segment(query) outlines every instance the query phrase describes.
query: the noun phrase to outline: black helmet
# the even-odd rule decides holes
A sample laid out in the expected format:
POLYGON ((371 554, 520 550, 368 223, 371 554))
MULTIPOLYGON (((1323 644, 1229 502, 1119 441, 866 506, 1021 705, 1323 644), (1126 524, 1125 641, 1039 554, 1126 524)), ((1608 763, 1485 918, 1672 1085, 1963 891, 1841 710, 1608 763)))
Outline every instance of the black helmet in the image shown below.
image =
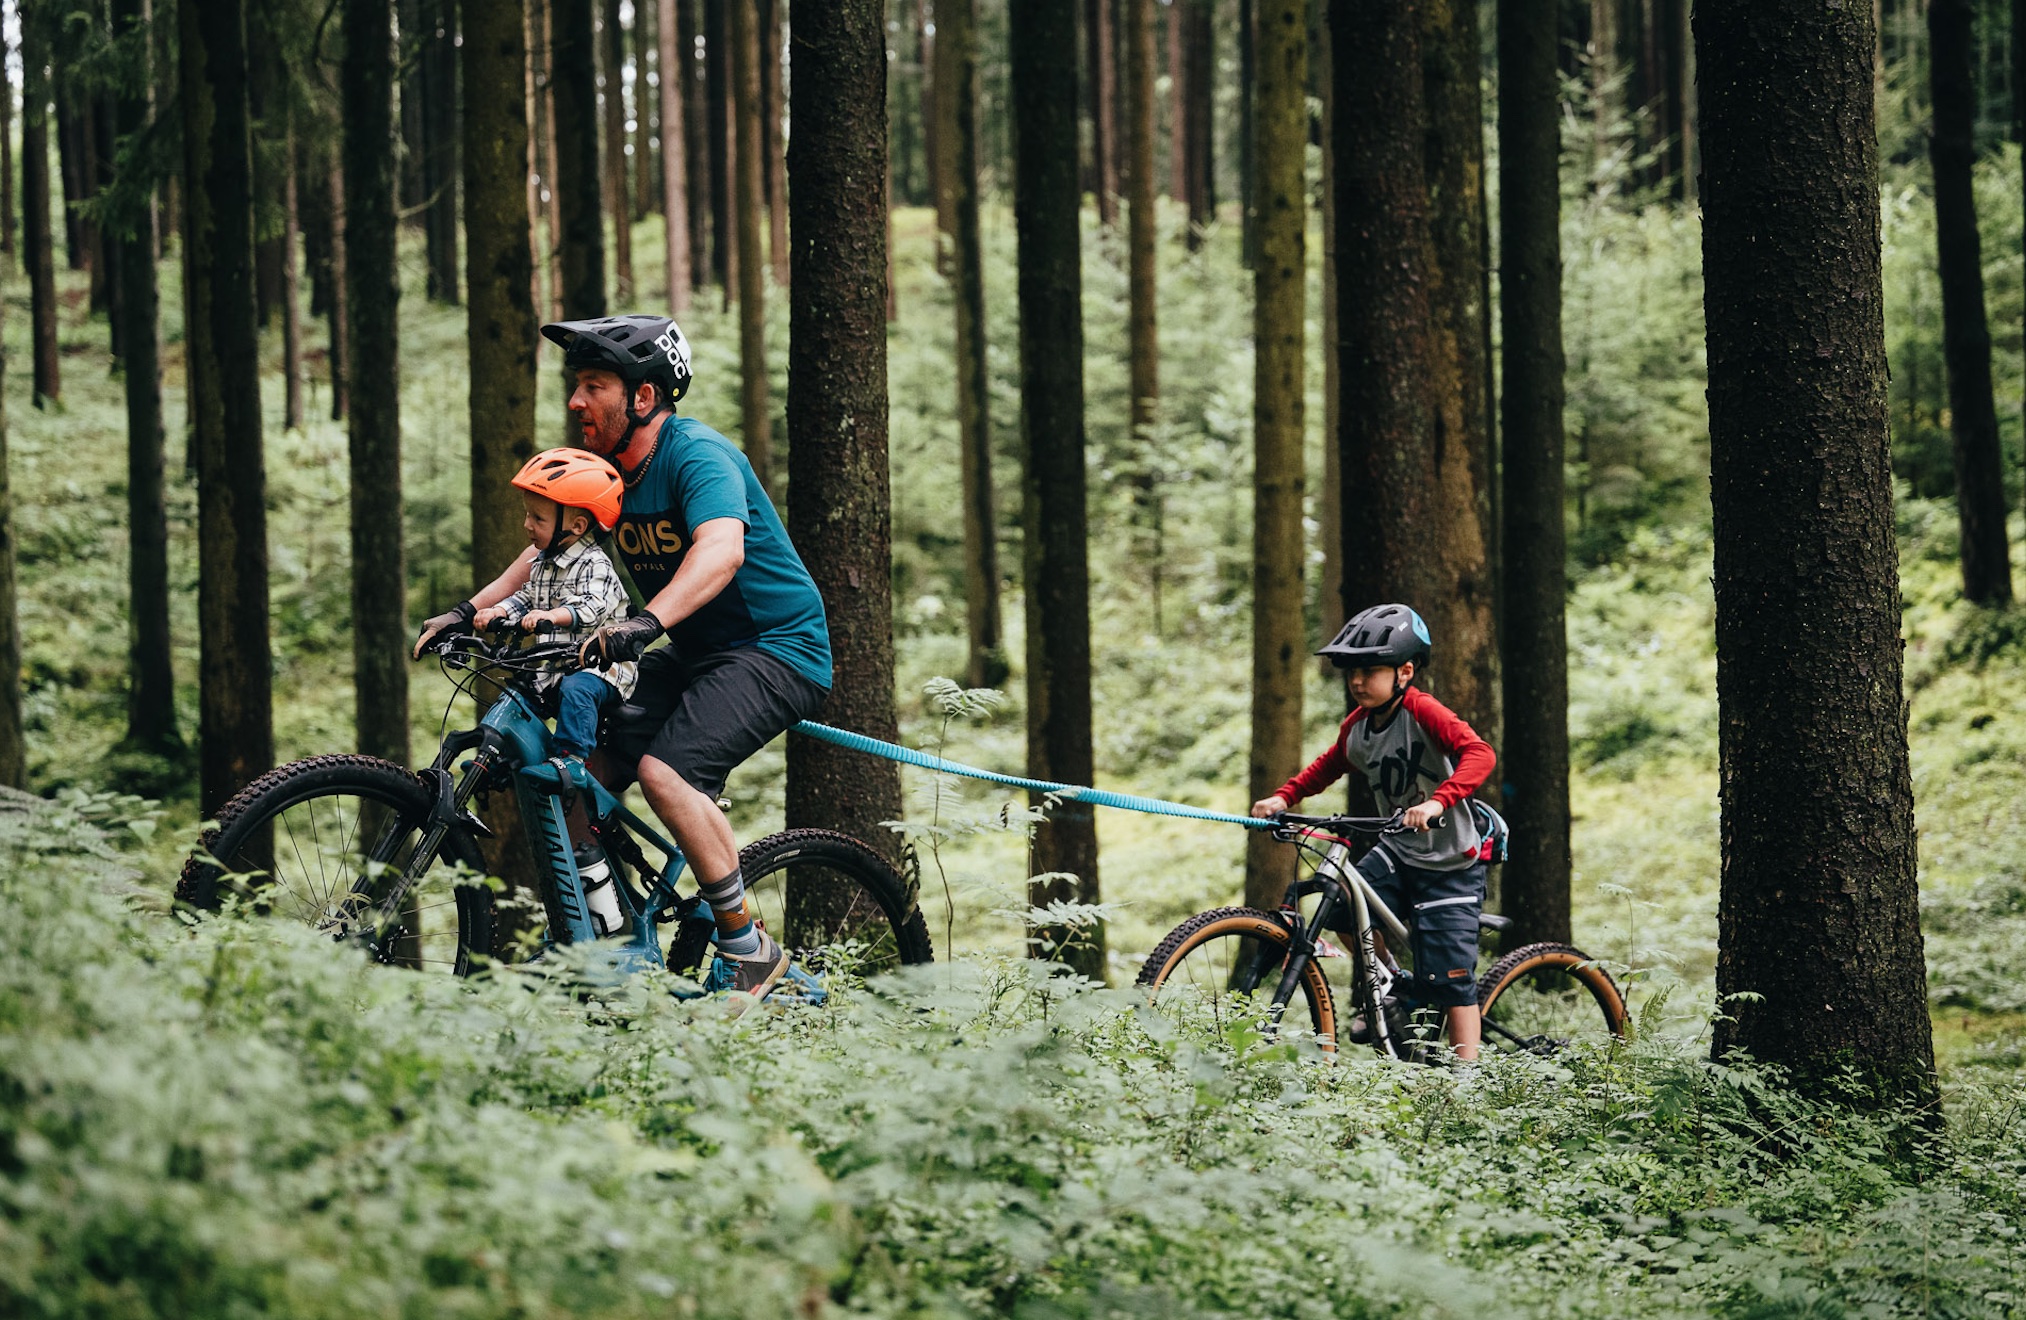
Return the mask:
POLYGON ((1381 604, 1360 612, 1349 621, 1330 643, 1315 653, 1330 658, 1339 669, 1391 666, 1396 667, 1408 663, 1425 664, 1431 653, 1431 636, 1423 619, 1412 608, 1399 604, 1381 604))
POLYGON ((676 322, 665 316, 638 313, 542 325, 541 334, 563 347, 565 368, 603 368, 620 376, 630 395, 643 382, 659 386, 665 403, 672 406, 685 395, 692 381, 690 346, 676 322))

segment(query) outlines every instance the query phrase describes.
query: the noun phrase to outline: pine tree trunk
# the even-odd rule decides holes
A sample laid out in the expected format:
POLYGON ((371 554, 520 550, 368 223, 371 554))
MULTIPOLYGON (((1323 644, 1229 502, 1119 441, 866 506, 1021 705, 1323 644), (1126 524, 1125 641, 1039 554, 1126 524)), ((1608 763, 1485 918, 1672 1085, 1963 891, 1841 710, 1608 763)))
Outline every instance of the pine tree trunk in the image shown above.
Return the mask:
POLYGON ((620 0, 602 0, 601 31, 601 62, 603 74, 602 114, 604 127, 605 168, 603 174, 605 210, 613 225, 613 297, 620 306, 630 306, 633 299, 633 279, 631 253, 631 206, 629 201, 623 80, 625 51, 620 14, 620 0))
MULTIPOLYGON (((105 115, 105 102, 89 92, 80 93, 84 194, 87 202, 96 203, 111 174, 111 126, 105 115)), ((110 313, 113 291, 109 242, 102 223, 95 215, 88 214, 80 220, 80 232, 88 251, 89 305, 93 313, 110 313)), ((118 356, 117 336, 115 332, 112 346, 114 357, 118 356)))
MULTIPOLYGON (((880 0, 836 0, 798 8, 790 113, 796 126, 788 142, 790 225, 798 237, 790 285, 789 440, 788 521, 792 539, 823 593, 833 649, 835 681, 823 719, 876 737, 893 738, 897 729, 893 656, 885 291, 886 65, 880 0)), ((834 828, 861 838, 890 857, 898 853, 896 836, 880 823, 903 817, 898 766, 798 737, 787 746, 787 820, 790 825, 834 828)), ((821 894, 789 895, 803 912, 824 902, 821 894)))
MULTIPOLYGON (((5 406, 5 348, 0 346, 0 785, 15 789, 26 788, 26 755, 20 677, 22 667, 16 565, 15 533, 13 524, 7 418, 5 406)), ((6 52, 0 47, 0 63, 4 63, 6 52)))
POLYGON ((572 319, 607 315, 605 282, 600 163, 592 11, 594 0, 550 0, 556 179, 555 195, 559 205, 562 315, 572 319))
POLYGON ((975 0, 939 0, 937 11, 938 96, 944 123, 938 142, 945 158, 938 173, 952 219, 950 260, 955 316, 955 359, 963 508, 968 686, 997 687, 1008 676, 1001 611, 992 466, 989 375, 986 353, 985 310, 978 188, 977 113, 979 49, 975 0))
POLYGON ((424 96, 422 112, 427 155, 424 170, 427 192, 426 229, 427 297, 454 306, 459 300, 458 273, 458 241, 457 41, 458 0, 432 0, 425 13, 420 58, 424 96))
POLYGON ((13 52, 13 42, 0 30, 0 252, 7 256, 10 269, 18 253, 15 202, 13 137, 14 133, 14 92, 11 75, 10 62, 13 52))
MULTIPOLYGON (((125 747, 171 757, 183 751, 175 714, 169 609, 171 597, 164 478, 164 439, 159 360, 158 295, 155 265, 155 215, 149 198, 132 232, 116 239, 121 295, 119 305, 128 437, 128 477, 130 668, 125 747)), ((146 131, 150 119, 146 84, 129 86, 117 103, 117 126, 123 138, 146 131)), ((116 34, 138 31, 144 22, 142 0, 112 0, 111 17, 116 34)))
POLYGON ((199 472, 200 808, 206 817, 274 762, 261 400, 239 366, 258 358, 253 268, 253 188, 244 11, 241 0, 209 0, 179 7, 180 75, 186 190, 183 197, 185 282, 189 311, 184 338, 199 472))
MULTIPOLYGON (((1075 0, 1030 0, 1008 32, 1015 157, 1015 217, 1018 245, 1022 427, 1026 460, 1023 478, 1028 774, 1044 780, 1088 785, 1094 777, 1091 706, 1091 666, 1075 66, 1059 57, 1075 40, 1075 0)), ((1028 899, 1035 908, 1066 900, 1095 905, 1101 896, 1096 828, 1090 806, 1064 801, 1034 833, 1028 899)), ((1061 959, 1087 977, 1103 979, 1107 964, 1102 927, 1079 932, 1044 926, 1029 932, 1032 953, 1061 959)), ((1151 103, 1151 34, 1143 0, 1127 0, 1145 38, 1138 43, 1143 107, 1151 103)), ((1135 145, 1135 188, 1142 197, 1151 192, 1151 172, 1140 158, 1151 153, 1135 145)), ((1134 224, 1147 207, 1134 205, 1134 224)))
POLYGON ((679 46, 678 0, 659 0, 659 17, 661 130, 663 147, 661 152, 667 300, 671 315, 680 316, 688 311, 691 285, 689 195, 682 72, 688 52, 679 46))
POLYGON ((1467 718, 1479 718, 1469 659, 1488 645, 1489 601, 1482 577, 1484 557, 1469 455, 1458 440, 1464 433, 1455 351, 1445 340, 1424 162, 1428 130, 1420 20, 1393 7, 1334 0, 1332 9, 1340 387, 1340 499, 1359 516, 1342 518, 1343 605, 1347 615, 1385 600, 1406 602, 1427 617, 1436 641, 1424 686, 1467 718))
POLYGON ((1166 15, 1165 30, 1165 59, 1169 81, 1169 93, 1167 107, 1168 153, 1167 196, 1185 207, 1187 202, 1189 171, 1186 105, 1190 92, 1183 52, 1184 4, 1171 0, 1163 9, 1166 15))
POLYGON ((654 29, 654 0, 635 0, 631 30, 629 66, 633 71, 631 100, 634 154, 633 217, 641 221, 656 209, 654 203, 658 190, 658 174, 653 143, 659 104, 650 96, 649 65, 651 57, 658 61, 654 29))
POLYGON ((705 142, 709 165, 712 281, 720 287, 724 307, 730 308, 735 275, 735 237, 732 212, 732 188, 730 150, 730 93, 731 75, 725 5, 736 0, 704 0, 705 70, 708 106, 705 142))
POLYGON ((301 234, 296 143, 292 110, 284 110, 287 121, 283 187, 284 233, 282 243, 283 267, 283 371, 285 398, 285 429, 300 430, 306 421, 302 374, 302 316, 300 296, 298 252, 301 234))
POLYGON ((331 293, 328 307, 330 380, 331 384, 331 421, 345 421, 349 411, 349 383, 351 379, 348 325, 348 282, 346 198, 342 158, 335 152, 327 183, 331 224, 330 287, 331 293))
MULTIPOLYGON (((281 239, 279 235, 260 236, 262 216, 280 205, 282 185, 275 166, 283 115, 279 87, 279 61, 253 58, 250 70, 249 98, 254 127, 254 171, 256 229, 255 274, 257 325, 265 333, 281 300, 281 239)), ((256 53, 277 47, 269 5, 256 4, 247 9, 248 51, 256 53)))
MULTIPOLYGON (((1256 200, 1257 165, 1254 154, 1256 143, 1256 56, 1257 35, 1256 0, 1237 0, 1237 32, 1239 79, 1238 98, 1239 131, 1236 163, 1241 213, 1241 258, 1247 269, 1255 266, 1258 255, 1256 200)), ((1315 47, 1317 59, 1323 58, 1319 41, 1315 47)), ((1325 77, 1321 85, 1328 87, 1325 77)))
POLYGON ((1214 34, 1209 0, 1176 0, 1177 16, 1184 28, 1184 74, 1188 94, 1184 109, 1184 135, 1187 142, 1186 158, 1188 169, 1186 196, 1188 211, 1187 245, 1192 252, 1200 247, 1205 226, 1212 218, 1213 137, 1211 119, 1214 94, 1214 34))
POLYGON ((1159 355, 1156 316, 1156 191, 1154 182, 1155 62, 1154 0, 1125 0, 1125 77, 1127 112, 1128 181, 1129 373, 1132 444, 1136 456, 1151 442, 1150 434, 1158 413, 1159 355))
POLYGON ((1973 64, 1974 12, 1971 0, 1932 0, 1928 9, 1934 113, 1930 147, 1935 193, 1937 248, 1960 533, 1961 566, 1964 596, 1976 604, 2002 606, 2012 599, 2001 452, 1991 373, 1991 339, 1985 310, 1980 241, 1974 194, 1976 91, 1973 64))
POLYGON ((1738 1050, 1786 1069, 1802 1088, 1829 1093, 1847 1067, 1882 1101, 1932 1105, 1935 1085, 1916 884, 1916 845, 1907 740, 1883 334, 1879 195, 1868 9, 1781 0, 1699 0, 1695 15, 1704 163, 1704 235, 1723 843, 1714 1057, 1738 1050))
MULTIPOLYGON (((1301 763, 1302 701, 1306 657, 1304 605, 1304 385, 1307 102, 1307 6, 1304 0, 1264 0, 1259 12, 1255 86, 1260 254, 1255 266, 1254 477, 1252 716, 1249 786, 1253 800, 1266 797, 1301 763)), ((1247 836, 1245 903, 1268 910, 1277 905, 1295 870, 1294 850, 1256 830, 1247 836)))
POLYGON ((1570 839, 1563 387, 1559 186, 1559 84, 1556 0, 1501 0, 1498 16, 1501 265, 1502 269, 1504 605, 1502 624, 1505 740, 1499 747, 1505 810, 1513 824, 1511 854, 1502 878, 1502 911, 1515 922, 1506 944, 1571 940, 1570 839))
POLYGON ((751 4, 734 2, 731 7, 729 27, 736 135, 735 209, 739 252, 739 311, 741 362, 742 443, 748 458, 763 487, 771 490, 771 443, 765 329, 765 264, 761 246, 762 184, 757 18, 751 4))
POLYGON ((1469 473, 1469 508, 1475 527, 1449 526, 1448 571, 1430 607, 1420 606, 1441 639, 1439 664, 1444 700, 1496 747, 1503 746, 1495 620, 1492 433, 1486 270, 1484 151, 1477 0, 1431 0, 1421 9, 1424 94, 1428 125, 1424 163, 1436 281, 1431 291, 1441 349, 1455 364, 1439 378, 1455 382, 1457 430, 1447 429, 1452 405, 1443 404, 1444 427, 1432 438, 1437 469, 1459 460, 1469 473))
POLYGON ((761 29, 764 39, 762 50, 763 108, 762 133, 770 233, 769 250, 775 286, 786 289, 791 272, 788 226, 786 158, 781 136, 786 111, 782 59, 786 30, 787 0, 762 0, 764 11, 761 29))
POLYGON ((75 107, 69 94, 65 71, 44 38, 41 53, 47 64, 56 117, 56 140, 58 148, 58 180, 61 186, 63 223, 67 266, 73 271, 89 269, 86 249, 81 239, 79 202, 84 199, 80 171, 83 149, 75 107))
POLYGON ((685 149, 690 230, 690 267, 693 290, 704 288, 712 271, 710 236, 712 217, 708 150, 706 136, 709 119, 705 62, 695 58, 695 42, 701 26, 696 0, 677 0, 680 39, 685 53, 683 79, 685 149))
MULTIPOLYGON (((1320 198, 1322 258, 1321 310, 1324 424, 1322 488, 1316 493, 1318 546, 1321 556, 1317 597, 1320 638, 1333 638, 1346 621, 1342 584, 1342 509, 1339 386, 1340 376, 1338 286, 1336 251, 1336 183, 1338 172, 1334 122, 1333 40, 1327 12, 1312 14, 1311 77, 1319 92, 1322 113, 1320 127, 1322 166, 1320 198)), ((1322 673, 1341 688, 1342 678, 1326 658, 1318 662, 1322 673)), ((1254 203, 1248 199, 1248 226, 1253 224, 1254 203)))
MULTIPOLYGON (((1085 30, 1087 35, 1088 83, 1091 90, 1090 117, 1098 212, 1101 224, 1108 230, 1116 226, 1120 184, 1120 147, 1117 135, 1117 86, 1118 64, 1116 36, 1112 21, 1112 0, 1085 0, 1085 30)), ((971 22, 975 34, 975 13, 971 22)), ((938 18, 940 36, 941 14, 938 18)))
MULTIPOLYGON (((424 61, 420 58, 425 0, 397 0, 403 53, 399 103, 401 146, 399 161, 399 202, 408 211, 407 224, 420 227, 426 223, 421 209, 430 190, 425 173, 429 153, 425 122, 424 61)), ((261 108, 256 96, 256 115, 261 108)))
POLYGON ((368 387, 353 393, 349 420, 353 645, 358 749, 363 753, 406 765, 409 745, 400 429, 396 212, 393 7, 390 0, 344 0, 345 48, 341 70, 344 168, 346 187, 348 354, 353 376, 368 387))
POLYGON ((49 90, 48 58, 38 14, 29 14, 21 25, 24 91, 22 125, 22 191, 24 214, 23 254, 30 284, 32 367, 32 397, 37 408, 61 399, 54 279, 54 253, 48 123, 49 90))

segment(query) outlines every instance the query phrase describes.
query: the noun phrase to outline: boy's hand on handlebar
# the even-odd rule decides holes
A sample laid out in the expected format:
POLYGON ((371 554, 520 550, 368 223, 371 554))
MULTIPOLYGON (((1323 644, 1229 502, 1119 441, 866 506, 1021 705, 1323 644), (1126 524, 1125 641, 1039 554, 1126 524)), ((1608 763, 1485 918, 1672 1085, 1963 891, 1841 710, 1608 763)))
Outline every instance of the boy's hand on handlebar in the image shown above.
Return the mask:
POLYGON ((481 632, 490 631, 506 616, 506 610, 499 606, 492 606, 478 611, 471 621, 472 627, 481 632))
POLYGON ((467 600, 461 602, 446 613, 431 617, 422 624, 410 657, 417 660, 424 650, 446 634, 462 630, 470 626, 477 612, 471 602, 467 600))
POLYGON ((531 611, 519 620, 519 626, 523 632, 532 633, 544 627, 555 628, 569 628, 575 621, 574 615, 567 609, 559 608, 549 611, 531 611))
POLYGON ((1445 809, 1440 802, 1431 799, 1406 809, 1401 813, 1400 823, 1404 828, 1416 831, 1427 831, 1444 813, 1445 809))
POLYGON ((637 660, 652 642, 664 634, 664 626, 651 614, 644 613, 601 626, 584 642, 579 651, 579 664, 584 668, 605 669, 619 663, 637 660))
POLYGON ((1290 805, 1287 800, 1277 794, 1259 800, 1252 805, 1250 814, 1255 818, 1270 818, 1286 812, 1290 805))

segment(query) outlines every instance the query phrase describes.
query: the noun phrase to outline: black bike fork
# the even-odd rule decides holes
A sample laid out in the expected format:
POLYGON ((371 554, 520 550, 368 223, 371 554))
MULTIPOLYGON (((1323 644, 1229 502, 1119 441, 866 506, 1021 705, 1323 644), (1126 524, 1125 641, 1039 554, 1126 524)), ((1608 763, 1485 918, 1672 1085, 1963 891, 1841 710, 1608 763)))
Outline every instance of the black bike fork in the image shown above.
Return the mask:
POLYGON ((1334 911, 1337 900, 1334 894, 1326 891, 1313 918, 1304 927, 1297 907, 1283 906, 1279 913, 1289 929, 1291 947, 1285 965, 1285 969, 1271 1001, 1272 1020, 1276 1026, 1297 991, 1302 977, 1313 960, 1317 943, 1334 911))

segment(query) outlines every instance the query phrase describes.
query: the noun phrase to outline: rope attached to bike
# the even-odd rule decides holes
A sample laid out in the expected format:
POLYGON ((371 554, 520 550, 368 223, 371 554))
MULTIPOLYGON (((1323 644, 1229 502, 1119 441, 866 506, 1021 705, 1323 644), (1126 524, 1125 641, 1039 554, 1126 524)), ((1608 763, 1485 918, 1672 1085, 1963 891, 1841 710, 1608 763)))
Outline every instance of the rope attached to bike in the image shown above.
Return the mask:
POLYGON ((801 721, 792 731, 841 747, 920 768, 1057 796, 1063 799, 1096 806, 1112 807, 1155 815, 1204 820, 1258 830, 1274 829, 1274 821, 1222 813, 1162 800, 1004 774, 969 766, 882 740, 811 721, 801 721))

